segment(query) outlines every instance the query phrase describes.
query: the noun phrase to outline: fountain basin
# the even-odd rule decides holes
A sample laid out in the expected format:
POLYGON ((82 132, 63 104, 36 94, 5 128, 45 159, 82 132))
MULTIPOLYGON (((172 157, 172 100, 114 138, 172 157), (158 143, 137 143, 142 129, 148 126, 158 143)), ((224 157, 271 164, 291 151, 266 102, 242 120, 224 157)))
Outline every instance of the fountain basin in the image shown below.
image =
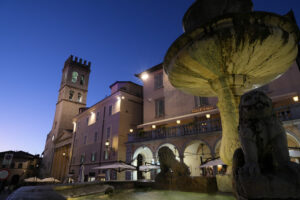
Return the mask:
POLYGON ((181 90, 196 96, 217 96, 218 92, 220 79, 226 79, 236 95, 241 95, 250 90, 265 84, 280 76, 289 68, 296 58, 298 50, 297 46, 299 38, 299 31, 297 26, 291 18, 271 13, 263 12, 251 12, 249 13, 234 13, 215 18, 213 21, 184 34, 177 39, 168 50, 164 60, 164 68, 172 85, 181 90))

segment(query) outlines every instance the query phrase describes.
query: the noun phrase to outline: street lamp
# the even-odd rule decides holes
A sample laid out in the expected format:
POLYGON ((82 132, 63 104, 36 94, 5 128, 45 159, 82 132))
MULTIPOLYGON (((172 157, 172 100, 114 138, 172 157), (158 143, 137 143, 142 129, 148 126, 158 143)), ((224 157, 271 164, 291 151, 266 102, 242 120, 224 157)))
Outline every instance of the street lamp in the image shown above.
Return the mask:
POLYGON ((110 144, 109 140, 108 139, 105 143, 106 148, 108 148, 110 144))

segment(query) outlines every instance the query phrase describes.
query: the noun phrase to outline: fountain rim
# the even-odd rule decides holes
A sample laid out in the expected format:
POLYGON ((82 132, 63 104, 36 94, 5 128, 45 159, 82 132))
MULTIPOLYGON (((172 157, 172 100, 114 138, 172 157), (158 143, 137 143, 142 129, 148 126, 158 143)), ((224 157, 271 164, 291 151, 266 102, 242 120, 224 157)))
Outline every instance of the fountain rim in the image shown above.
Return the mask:
POLYGON ((282 29, 290 33, 294 33, 296 36, 297 43, 299 42, 300 32, 296 23, 291 20, 287 17, 275 13, 260 11, 253 11, 255 12, 239 13, 231 13, 227 14, 217 17, 203 25, 195 28, 191 31, 184 33, 175 40, 168 49, 165 55, 163 63, 163 67, 166 74, 169 75, 168 68, 174 59, 180 52, 184 48, 194 41, 197 40, 205 34, 205 31, 211 32, 225 28, 234 27, 233 20, 241 17, 248 18, 249 23, 253 24, 257 24, 259 25, 264 23, 256 22, 250 22, 250 17, 263 17, 276 18, 283 22, 281 24, 270 21, 268 25, 280 27, 282 29), (228 27, 228 21, 231 24, 228 27), (283 25, 284 23, 289 24, 284 26, 283 25))

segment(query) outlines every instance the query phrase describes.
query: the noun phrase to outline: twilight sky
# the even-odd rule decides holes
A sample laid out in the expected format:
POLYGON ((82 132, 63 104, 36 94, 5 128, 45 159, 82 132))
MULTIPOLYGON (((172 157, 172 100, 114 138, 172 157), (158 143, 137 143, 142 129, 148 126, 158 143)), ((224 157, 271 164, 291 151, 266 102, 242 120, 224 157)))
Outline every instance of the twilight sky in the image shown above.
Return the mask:
MULTIPOLYGON (((182 34, 182 18, 185 12, 194 0, 0 0, 0 64, 1 74, 0 83, 2 92, 0 96, 0 151, 13 150, 23 150, 35 154, 41 154, 44 148, 46 136, 49 132, 52 126, 63 64, 70 54, 77 56, 92 62, 87 105, 90 106, 97 102, 110 93, 108 86, 117 80, 125 81, 127 80, 142 84, 133 75, 161 62, 168 48, 174 40, 182 34)), ((295 13, 298 24, 300 23, 300 0, 253 0, 255 10, 261 10, 284 14, 292 8, 295 13)))

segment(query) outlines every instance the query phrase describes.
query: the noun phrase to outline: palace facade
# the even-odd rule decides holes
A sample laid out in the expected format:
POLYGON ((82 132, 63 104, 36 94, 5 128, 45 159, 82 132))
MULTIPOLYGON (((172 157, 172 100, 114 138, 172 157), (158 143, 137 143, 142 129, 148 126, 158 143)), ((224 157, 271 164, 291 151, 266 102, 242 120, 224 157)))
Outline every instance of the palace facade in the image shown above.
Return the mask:
MULTIPOLYGON (((172 149, 178 160, 185 163, 189 168, 192 176, 200 176, 204 172, 198 167, 207 161, 219 157, 219 152, 222 133, 221 121, 217 104, 217 98, 198 97, 186 94, 173 87, 168 80, 168 78, 163 69, 162 63, 136 75, 144 82, 143 93, 144 93, 143 100, 144 119, 143 123, 137 126, 133 133, 129 133, 129 139, 127 143, 127 161, 135 165, 143 165, 146 163, 151 163, 158 164, 158 151, 161 147, 166 146, 172 149)), ((298 65, 295 62, 287 72, 280 77, 269 84, 257 89, 262 90, 272 98, 277 115, 282 121, 287 134, 289 151, 292 160, 299 163, 300 159, 300 106, 299 102, 300 84, 300 73, 298 65)), ((140 174, 136 172, 127 172, 127 179, 137 180, 138 179, 153 179, 155 174, 147 172, 140 174)))

